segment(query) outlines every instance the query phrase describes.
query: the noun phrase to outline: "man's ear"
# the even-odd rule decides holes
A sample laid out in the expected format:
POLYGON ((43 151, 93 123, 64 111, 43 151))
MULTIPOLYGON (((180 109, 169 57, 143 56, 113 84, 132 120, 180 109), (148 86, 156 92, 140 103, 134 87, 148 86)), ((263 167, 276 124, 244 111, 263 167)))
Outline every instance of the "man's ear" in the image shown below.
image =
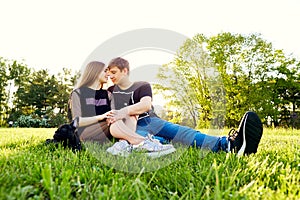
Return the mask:
POLYGON ((124 67, 123 72, 127 74, 125 75, 128 75, 128 70, 129 69, 125 68, 124 67))

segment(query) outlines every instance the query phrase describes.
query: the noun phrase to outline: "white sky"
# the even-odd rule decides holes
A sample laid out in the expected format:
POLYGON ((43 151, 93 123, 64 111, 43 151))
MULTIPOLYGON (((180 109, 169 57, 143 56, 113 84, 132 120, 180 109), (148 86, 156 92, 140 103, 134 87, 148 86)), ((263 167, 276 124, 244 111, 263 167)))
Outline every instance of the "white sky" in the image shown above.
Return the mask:
POLYGON ((234 33, 248 34, 253 33, 261 33, 263 37, 278 49, 284 49, 287 54, 291 53, 300 58, 300 31, 299 27, 300 13, 300 0, 150 0, 75 0, 0 0, 0 56, 8 59, 23 60, 29 67, 46 68, 57 71, 63 67, 80 69, 87 56, 98 46, 103 42, 121 33, 141 28, 160 28, 175 31, 188 37, 192 37, 199 32, 208 36, 228 31, 234 33))

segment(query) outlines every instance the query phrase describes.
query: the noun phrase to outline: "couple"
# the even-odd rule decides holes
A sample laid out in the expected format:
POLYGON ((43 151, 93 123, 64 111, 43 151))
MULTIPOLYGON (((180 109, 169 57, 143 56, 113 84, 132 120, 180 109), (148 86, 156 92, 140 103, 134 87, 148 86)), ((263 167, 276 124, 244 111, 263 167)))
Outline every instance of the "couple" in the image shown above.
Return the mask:
POLYGON ((148 155, 155 157, 156 156, 165 155, 174 152, 175 150, 172 144, 162 144, 162 141, 168 141, 210 150, 214 152, 222 151, 229 152, 234 152, 239 155, 256 153, 263 131, 262 123, 256 113, 252 112, 246 112, 241 120, 239 127, 237 131, 230 131, 229 136, 218 137, 205 134, 185 126, 181 126, 161 119, 154 114, 152 110, 152 90, 150 84, 146 82, 131 82, 129 77, 130 69, 128 61, 122 58, 118 57, 111 60, 107 67, 103 63, 95 61, 88 64, 82 74, 75 89, 72 93, 72 105, 71 109, 73 118, 79 115, 79 126, 78 130, 81 140, 86 141, 91 140, 93 141, 104 142, 114 137, 120 140, 106 150, 115 155, 127 155, 132 151, 146 151, 148 155), (107 81, 109 75, 114 85, 104 91, 103 86, 107 81))

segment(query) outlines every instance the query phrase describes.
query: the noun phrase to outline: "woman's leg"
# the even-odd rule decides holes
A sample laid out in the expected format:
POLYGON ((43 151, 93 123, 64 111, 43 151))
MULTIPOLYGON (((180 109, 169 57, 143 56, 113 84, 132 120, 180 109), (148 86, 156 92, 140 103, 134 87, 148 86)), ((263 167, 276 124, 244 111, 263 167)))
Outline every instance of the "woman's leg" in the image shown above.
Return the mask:
POLYGON ((104 143, 107 142, 113 138, 109 132, 109 129, 107 123, 105 122, 99 122, 101 123, 97 123, 84 127, 79 127, 78 129, 78 133, 82 141, 96 141, 100 143, 104 143))
POLYGON ((135 132, 136 131, 137 121, 137 116, 130 116, 126 118, 125 117, 124 123, 128 128, 135 132))
POLYGON ((123 121, 124 120, 119 120, 110 125, 110 132, 113 137, 126 140, 130 143, 134 145, 137 144, 139 144, 146 139, 144 137, 140 135, 135 132, 136 128, 136 117, 132 116, 127 118, 123 121))

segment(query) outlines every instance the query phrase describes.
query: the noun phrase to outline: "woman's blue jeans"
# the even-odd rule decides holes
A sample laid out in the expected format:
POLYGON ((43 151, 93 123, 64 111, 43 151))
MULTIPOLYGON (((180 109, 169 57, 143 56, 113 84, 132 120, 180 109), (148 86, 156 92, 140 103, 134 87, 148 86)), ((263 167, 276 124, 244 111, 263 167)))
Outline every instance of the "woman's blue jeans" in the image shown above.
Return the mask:
POLYGON ((137 123, 137 133, 145 137, 149 133, 153 135, 162 142, 169 141, 176 142, 174 143, 179 143, 190 146, 195 146, 199 148, 208 149, 214 152, 217 152, 221 150, 227 151, 228 143, 227 137, 223 137, 213 136, 207 135, 188 127, 175 124, 169 122, 157 117, 144 117, 146 118, 139 119, 137 123))

